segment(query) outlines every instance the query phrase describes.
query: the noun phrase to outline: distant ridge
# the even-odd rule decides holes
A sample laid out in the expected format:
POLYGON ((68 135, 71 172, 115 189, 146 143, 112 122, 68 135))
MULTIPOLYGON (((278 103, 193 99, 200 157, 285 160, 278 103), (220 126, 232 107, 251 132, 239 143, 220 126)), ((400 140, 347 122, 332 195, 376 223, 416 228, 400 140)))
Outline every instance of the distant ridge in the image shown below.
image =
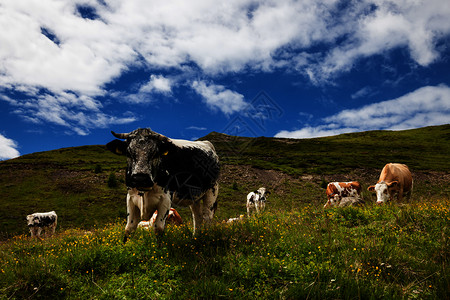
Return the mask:
POLYGON ((296 173, 332 173, 338 171, 346 171, 350 168, 378 168, 385 162, 399 161, 421 170, 429 170, 450 171, 450 124, 444 125, 397 131, 380 130, 342 134, 328 137, 301 139, 260 137, 239 137, 215 132, 211 132, 200 140, 210 140, 215 146, 221 158, 227 162, 257 165, 261 167, 271 169, 273 168, 296 173))

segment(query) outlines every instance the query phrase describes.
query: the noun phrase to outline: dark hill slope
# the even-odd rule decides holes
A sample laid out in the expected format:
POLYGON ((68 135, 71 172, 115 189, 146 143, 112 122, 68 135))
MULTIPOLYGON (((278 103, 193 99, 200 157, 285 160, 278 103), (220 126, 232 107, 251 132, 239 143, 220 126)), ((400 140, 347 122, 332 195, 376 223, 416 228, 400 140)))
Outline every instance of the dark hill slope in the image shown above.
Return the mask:
MULTIPOLYGON (((409 165, 415 177, 415 200, 424 197, 449 197, 450 147, 450 125, 445 125, 404 131, 375 131, 340 135, 332 137, 300 140, 287 139, 235 137, 213 132, 203 138, 213 142, 220 156, 222 167, 217 218, 222 220, 245 212, 245 195, 263 184, 273 191, 269 202, 270 208, 287 209, 306 203, 323 204, 324 192, 321 186, 328 180, 360 180, 364 187, 376 181, 380 170, 388 162, 401 162, 409 165)), ((101 225, 119 219, 126 220, 124 173, 127 159, 110 153, 104 146, 83 146, 30 154, 11 160, 0 162, 0 240, 15 234, 27 233, 25 216, 31 212, 56 210, 59 217, 58 230, 76 227, 88 229, 95 225, 101 225), (108 180, 112 173, 116 178, 119 187, 108 187, 108 180)), ((185 220, 191 220, 188 209, 178 208, 185 220)))
POLYGON ((216 147, 223 162, 227 164, 246 164, 263 168, 279 170, 292 174, 325 174, 344 173, 357 168, 381 168, 386 162, 401 162, 417 170, 450 171, 450 125, 445 125, 402 131, 372 131, 339 135, 330 137, 309 139, 278 139, 262 137, 254 138, 235 137, 213 132, 203 138, 212 141, 216 147))

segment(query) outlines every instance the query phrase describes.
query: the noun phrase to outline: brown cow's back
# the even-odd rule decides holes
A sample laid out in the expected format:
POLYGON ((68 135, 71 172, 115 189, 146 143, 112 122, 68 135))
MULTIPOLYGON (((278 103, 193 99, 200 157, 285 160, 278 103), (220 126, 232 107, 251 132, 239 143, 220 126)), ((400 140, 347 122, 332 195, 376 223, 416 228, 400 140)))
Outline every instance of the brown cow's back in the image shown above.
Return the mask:
POLYGON ((412 177, 411 173, 409 169, 406 165, 397 163, 390 163, 386 164, 381 173, 378 182, 383 182, 389 183, 393 181, 398 181, 403 188, 404 192, 410 191, 412 187, 412 177))
POLYGON ((353 182, 330 182, 327 186, 327 188, 326 193, 329 200, 332 197, 336 194, 346 197, 351 195, 353 190, 355 191, 357 195, 360 195, 361 191, 361 187, 360 183, 356 181, 351 181, 353 182))

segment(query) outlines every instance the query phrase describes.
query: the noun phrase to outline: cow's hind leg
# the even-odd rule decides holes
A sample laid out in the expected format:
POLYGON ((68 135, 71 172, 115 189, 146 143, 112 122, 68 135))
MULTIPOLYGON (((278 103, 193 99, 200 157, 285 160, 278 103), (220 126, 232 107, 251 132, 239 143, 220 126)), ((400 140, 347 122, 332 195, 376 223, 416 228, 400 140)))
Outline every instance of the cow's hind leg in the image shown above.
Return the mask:
POLYGON ((404 194, 406 199, 406 202, 410 202, 412 193, 412 190, 409 191, 404 194))
POLYGON ((405 193, 405 196, 407 200, 407 202, 410 202, 413 189, 413 181, 411 184, 411 187, 408 192, 405 193))
POLYGON ((55 223, 57 222, 53 223, 53 224, 49 226, 49 236, 51 236, 55 233, 57 224, 55 223))
POLYGON ((209 223, 213 219, 217 206, 218 184, 216 183, 214 187, 208 190, 200 199, 195 202, 190 206, 192 213, 193 217, 194 229, 194 235, 199 228, 205 223, 209 223))

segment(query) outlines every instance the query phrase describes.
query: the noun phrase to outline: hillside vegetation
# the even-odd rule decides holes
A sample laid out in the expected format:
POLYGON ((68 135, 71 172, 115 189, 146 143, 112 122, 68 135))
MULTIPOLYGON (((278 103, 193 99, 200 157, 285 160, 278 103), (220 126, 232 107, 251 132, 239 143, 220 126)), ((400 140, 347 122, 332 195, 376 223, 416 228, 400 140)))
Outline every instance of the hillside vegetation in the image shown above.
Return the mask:
MULTIPOLYGON (((387 162, 399 162, 407 164, 413 173, 415 182, 414 199, 449 196, 450 147, 450 125, 446 125, 403 131, 375 131, 347 134, 331 137, 299 140, 287 139, 235 137, 217 133, 212 133, 203 138, 213 142, 221 160, 222 167, 220 183, 218 220, 245 213, 245 195, 260 186, 265 186, 273 190, 269 205, 275 205, 281 209, 290 208, 303 203, 323 204, 325 198, 323 186, 327 181, 360 180, 364 189, 377 180, 381 169, 387 162)), ((19 234, 28 233, 24 216, 37 211, 57 211, 59 218, 58 229, 78 228, 89 229, 95 225, 101 225, 126 217, 124 176, 126 163, 125 157, 112 154, 102 145, 61 149, 25 155, 16 159, 0 162, 0 190, 2 194, 2 204, 0 208, 0 240, 19 234), (108 185, 111 175, 118 186, 108 185)), ((190 219, 189 209, 179 208, 183 217, 190 219)), ((365 191, 366 197, 372 197, 365 191)))
POLYGON ((0 299, 7 299, 208 299, 403 299, 448 299, 450 295, 449 243, 450 225, 449 200, 417 202, 402 206, 394 205, 338 208, 329 210, 306 204, 301 209, 293 211, 279 211, 273 207, 262 215, 233 224, 216 224, 204 229, 193 239, 189 225, 169 226, 162 240, 157 240, 154 234, 139 229, 128 243, 122 244, 123 222, 106 225, 92 231, 69 230, 43 241, 32 240, 24 236, 19 236, 0 246, 0 299))
POLYGON ((190 209, 177 207, 185 222, 181 227, 169 226, 163 238, 158 241, 153 234, 143 230, 137 231, 127 244, 122 243, 124 224, 126 218, 124 173, 126 160, 107 151, 104 146, 85 146, 31 154, 0 163, 0 189, 3 195, 0 210, 1 239, 0 248, 0 299, 50 298, 89 299, 153 299, 264 298, 413 299, 445 299, 450 297, 449 243, 450 219, 450 125, 396 132, 375 131, 304 140, 235 137, 216 133, 203 137, 214 143, 222 164, 218 209, 214 224, 192 238, 190 209), (414 189, 412 202, 375 206, 373 195, 366 191, 367 186, 376 182, 382 167, 389 162, 407 163, 414 175, 414 189), (326 182, 356 180, 362 182, 366 206, 324 209, 326 182), (56 210, 59 216, 56 236, 43 240, 30 240, 24 217, 31 212, 56 210), (229 226, 221 221, 245 213, 245 195, 260 186, 265 186, 272 191, 265 214, 229 226))
POLYGON ((449 172, 450 168, 449 154, 450 150, 450 125, 445 125, 402 131, 373 131, 345 134, 330 137, 309 139, 277 139, 264 137, 250 138, 228 136, 218 133, 212 133, 202 138, 212 141, 216 147, 224 163, 238 164, 246 164, 267 169, 279 170, 291 174, 299 175, 308 174, 331 174, 351 172, 356 169, 380 169, 388 162, 399 162, 407 164, 411 170, 423 171, 428 170, 449 172))

